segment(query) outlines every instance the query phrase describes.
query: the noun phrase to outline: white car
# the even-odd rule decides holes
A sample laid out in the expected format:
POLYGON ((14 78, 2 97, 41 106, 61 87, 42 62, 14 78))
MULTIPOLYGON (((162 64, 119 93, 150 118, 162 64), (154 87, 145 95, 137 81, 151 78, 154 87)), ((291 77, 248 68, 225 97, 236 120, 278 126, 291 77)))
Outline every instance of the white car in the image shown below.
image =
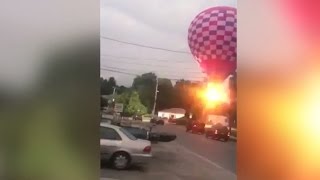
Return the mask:
POLYGON ((147 140, 138 139, 122 127, 111 125, 107 123, 100 123, 100 151, 101 159, 110 161, 112 163, 113 167, 120 170, 128 168, 132 163, 146 163, 150 160, 152 156, 151 149, 151 142, 147 140))

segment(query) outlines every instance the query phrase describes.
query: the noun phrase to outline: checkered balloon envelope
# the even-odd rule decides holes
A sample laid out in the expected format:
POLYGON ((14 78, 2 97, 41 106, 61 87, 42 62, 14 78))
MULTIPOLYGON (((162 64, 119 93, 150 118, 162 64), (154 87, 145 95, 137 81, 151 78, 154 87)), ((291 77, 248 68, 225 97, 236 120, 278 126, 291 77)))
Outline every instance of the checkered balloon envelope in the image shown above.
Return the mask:
POLYGON ((197 15, 192 22, 188 30, 188 40, 189 46, 194 57, 197 61, 204 72, 209 76, 214 75, 223 79, 233 72, 236 68, 237 50, 237 9, 230 7, 214 7, 206 10, 197 15))

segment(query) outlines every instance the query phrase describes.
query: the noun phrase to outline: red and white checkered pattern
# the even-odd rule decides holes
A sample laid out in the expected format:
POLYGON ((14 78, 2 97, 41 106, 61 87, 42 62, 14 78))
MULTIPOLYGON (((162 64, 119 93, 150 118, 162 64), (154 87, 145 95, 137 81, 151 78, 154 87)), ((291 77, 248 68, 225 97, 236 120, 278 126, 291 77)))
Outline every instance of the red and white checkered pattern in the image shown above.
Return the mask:
POLYGON ((236 51, 237 39, 236 32, 237 34, 237 12, 235 8, 227 7, 213 7, 202 12, 198 15, 194 19, 191 24, 188 31, 188 42, 192 53, 201 66, 205 72, 210 73, 210 71, 218 71, 222 73, 231 73, 229 72, 221 72, 224 71, 234 71, 236 67, 236 59, 237 55, 236 51))

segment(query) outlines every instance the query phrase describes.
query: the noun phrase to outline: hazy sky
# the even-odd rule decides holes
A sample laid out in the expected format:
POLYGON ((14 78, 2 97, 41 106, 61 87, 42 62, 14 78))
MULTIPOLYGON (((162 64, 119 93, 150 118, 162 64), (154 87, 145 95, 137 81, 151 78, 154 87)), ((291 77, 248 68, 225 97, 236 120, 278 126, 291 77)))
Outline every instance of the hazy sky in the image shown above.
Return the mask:
MULTIPOLYGON (((195 16, 202 11, 210 7, 221 5, 236 7, 236 0, 155 0, 137 0, 133 1, 127 0, 101 0, 101 36, 134 43, 180 51, 185 51, 190 52, 188 45, 187 37, 188 27, 195 16)), ((174 53, 128 45, 101 38, 101 68, 109 69, 117 71, 138 74, 154 71, 160 77, 174 79, 182 79, 201 80, 204 76, 193 57, 189 54, 174 53)), ((134 76, 101 70, 101 76, 107 78, 113 76, 120 85, 131 86, 134 76)))

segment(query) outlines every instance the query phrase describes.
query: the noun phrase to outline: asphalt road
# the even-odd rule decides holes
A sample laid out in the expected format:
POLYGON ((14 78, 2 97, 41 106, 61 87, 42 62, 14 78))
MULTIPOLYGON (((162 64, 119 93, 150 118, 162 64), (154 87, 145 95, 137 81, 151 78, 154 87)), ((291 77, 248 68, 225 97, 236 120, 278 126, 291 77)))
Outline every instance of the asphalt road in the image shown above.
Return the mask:
POLYGON ((134 166, 128 170, 122 171, 113 170, 102 163, 101 174, 101 178, 109 178, 121 180, 133 180, 137 179, 156 180, 161 180, 165 179, 172 180, 192 180, 196 179, 203 180, 222 180, 220 179, 229 180, 236 180, 236 143, 231 141, 227 142, 216 141, 216 140, 207 139, 202 135, 198 135, 185 132, 184 126, 170 125, 156 127, 155 131, 169 132, 177 134, 177 138, 175 141, 168 143, 163 143, 153 144, 153 157, 148 164, 140 166, 134 166))
POLYGON ((167 125, 163 127, 159 126, 154 130, 159 131, 163 131, 177 134, 177 138, 175 141, 179 144, 193 152, 199 155, 204 157, 209 160, 221 167, 236 174, 236 142, 232 141, 224 142, 216 140, 208 139, 203 135, 200 135, 188 133, 185 132, 185 127, 176 125, 167 125))

